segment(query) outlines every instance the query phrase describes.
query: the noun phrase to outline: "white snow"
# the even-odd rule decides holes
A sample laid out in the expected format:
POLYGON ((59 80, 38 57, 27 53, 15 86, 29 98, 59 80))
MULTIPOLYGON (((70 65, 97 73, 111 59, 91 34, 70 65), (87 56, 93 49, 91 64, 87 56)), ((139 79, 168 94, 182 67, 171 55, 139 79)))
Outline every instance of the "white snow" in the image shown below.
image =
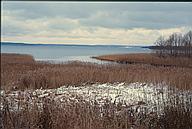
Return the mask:
MULTIPOLYGON (((72 101, 79 102, 78 98, 80 98, 86 101, 90 101, 94 102, 96 100, 100 105, 104 104, 106 100, 111 100, 109 101, 116 104, 120 102, 126 103, 126 105, 130 105, 134 106, 138 105, 147 107, 150 110, 156 110, 161 111, 165 105, 164 105, 168 99, 169 97, 173 95, 173 93, 168 87, 166 84, 157 84, 139 83, 137 82, 135 83, 128 84, 124 83, 117 83, 111 84, 109 83, 101 84, 83 85, 78 87, 70 86, 64 86, 54 89, 41 89, 33 90, 17 91, 13 91, 9 93, 4 93, 4 91, 1 91, 1 95, 5 97, 12 105, 13 109, 16 109, 18 101, 22 99, 23 101, 30 102, 28 103, 35 101, 33 100, 37 100, 41 102, 41 99, 48 98, 55 101, 59 103, 62 103, 68 101, 72 101)), ((192 98, 191 93, 192 92, 183 92, 181 96, 186 98, 186 101, 188 98, 192 98)))

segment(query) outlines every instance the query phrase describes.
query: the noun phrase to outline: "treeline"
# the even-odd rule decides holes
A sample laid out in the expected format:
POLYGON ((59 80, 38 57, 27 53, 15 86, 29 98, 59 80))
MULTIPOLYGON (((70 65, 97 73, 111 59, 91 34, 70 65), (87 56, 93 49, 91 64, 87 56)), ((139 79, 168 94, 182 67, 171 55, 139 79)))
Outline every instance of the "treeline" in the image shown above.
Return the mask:
POLYGON ((159 37, 154 44, 156 45, 150 48, 154 49, 157 54, 162 57, 169 56, 179 56, 192 57, 192 31, 190 31, 184 34, 179 33, 175 33, 171 35, 167 38, 166 38, 162 36, 159 37))

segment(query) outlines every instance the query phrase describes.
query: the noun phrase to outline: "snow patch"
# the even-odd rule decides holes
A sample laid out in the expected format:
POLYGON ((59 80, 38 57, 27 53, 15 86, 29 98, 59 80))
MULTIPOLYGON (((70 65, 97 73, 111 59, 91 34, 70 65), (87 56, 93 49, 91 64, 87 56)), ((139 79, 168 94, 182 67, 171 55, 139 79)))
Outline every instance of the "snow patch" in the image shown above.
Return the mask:
MULTIPOLYGON (((17 105, 20 100, 30 103, 37 100, 38 100, 40 104, 42 102, 41 100, 45 98, 53 100, 59 103, 67 102, 72 101, 78 102, 79 98, 85 101, 91 102, 95 102, 95 101, 102 106, 106 101, 108 101, 115 104, 122 103, 124 104, 122 105, 129 105, 133 107, 136 106, 144 106, 153 111, 154 110, 160 111, 164 109, 163 108, 170 97, 170 96, 174 96, 174 92, 168 88, 169 87, 165 84, 155 84, 157 85, 146 83, 142 83, 136 82, 134 83, 129 84, 123 83, 117 83, 111 84, 109 83, 101 84, 83 85, 78 87, 70 86, 64 86, 54 89, 41 89, 33 90, 17 91, 13 91, 7 94, 3 91, 1 91, 1 96, 5 97, 9 102, 9 103, 13 103, 11 105, 13 109, 17 109, 17 105)), ((187 102, 188 98, 192 98, 191 93, 192 92, 181 92, 183 93, 179 93, 181 97, 185 98, 187 104, 187 102)))

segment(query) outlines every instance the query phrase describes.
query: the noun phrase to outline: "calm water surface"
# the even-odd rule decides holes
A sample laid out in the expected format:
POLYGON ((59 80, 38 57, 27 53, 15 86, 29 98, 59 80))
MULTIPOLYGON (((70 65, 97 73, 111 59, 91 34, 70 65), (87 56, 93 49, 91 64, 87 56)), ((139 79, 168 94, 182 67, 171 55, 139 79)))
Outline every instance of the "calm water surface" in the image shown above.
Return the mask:
POLYGON ((1 53, 13 53, 28 54, 32 55, 35 59, 35 60, 42 61, 60 62, 73 61, 78 61, 91 62, 98 63, 101 61, 99 61, 90 57, 94 56, 109 54, 116 54, 135 53, 149 53, 150 51, 150 49, 137 46, 123 46, 115 45, 117 46, 107 45, 26 45, 20 44, 22 45, 8 44, 1 44, 1 53))

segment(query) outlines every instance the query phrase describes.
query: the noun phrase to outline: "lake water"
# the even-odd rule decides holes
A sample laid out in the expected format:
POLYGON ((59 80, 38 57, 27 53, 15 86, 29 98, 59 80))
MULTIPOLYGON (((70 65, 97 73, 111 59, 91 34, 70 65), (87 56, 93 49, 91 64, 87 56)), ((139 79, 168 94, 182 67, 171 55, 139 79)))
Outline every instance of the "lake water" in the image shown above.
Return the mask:
POLYGON ((150 51, 150 49, 137 46, 130 46, 110 45, 32 45, 20 44, 2 43, 1 46, 1 53, 13 53, 28 54, 32 55, 35 59, 35 60, 42 61, 60 62, 73 61, 79 61, 90 62, 99 63, 100 61, 91 58, 92 56, 96 56, 108 54, 116 54, 135 53, 149 53, 150 51))

